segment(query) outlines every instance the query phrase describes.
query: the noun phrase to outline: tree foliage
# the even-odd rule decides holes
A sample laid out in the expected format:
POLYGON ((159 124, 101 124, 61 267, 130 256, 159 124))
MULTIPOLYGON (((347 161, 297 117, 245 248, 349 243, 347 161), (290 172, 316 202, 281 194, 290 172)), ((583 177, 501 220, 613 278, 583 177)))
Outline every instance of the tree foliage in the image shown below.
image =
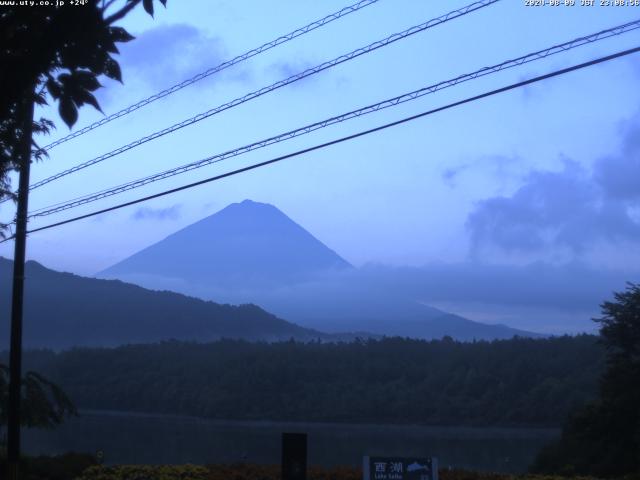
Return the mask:
POLYGON ((595 396, 603 351, 594 335, 545 339, 517 339, 491 342, 460 343, 452 340, 426 341, 396 338, 349 343, 285 342, 271 344, 229 340, 205 344, 172 341, 149 345, 135 345, 104 349, 76 349, 64 352, 33 351, 26 354, 25 362, 60 383, 81 408, 183 414, 222 419, 370 422, 436 424, 559 426, 571 408, 584 404, 595 396))
POLYGON ((535 471, 588 474, 600 476, 621 476, 627 474, 640 474, 640 285, 630 283, 626 291, 614 294, 615 302, 607 301, 601 305, 603 316, 595 321, 600 323, 601 342, 606 347, 606 366, 600 380, 599 398, 584 408, 573 413, 566 423, 560 441, 544 450, 539 457, 534 467, 535 471))
MULTIPOLYGON (((153 0, 125 0, 121 2, 114 0, 103 2, 92 0, 82 5, 54 7, 17 5, 0 7, 0 114, 0 199, 6 196, 15 197, 11 190, 8 174, 17 167, 23 141, 32 143, 32 155, 39 159, 45 154, 31 138, 27 139, 23 128, 27 114, 24 107, 25 101, 44 106, 50 99, 57 103, 60 116, 70 128, 77 120, 79 108, 86 105, 101 109, 93 93, 101 86, 99 79, 102 75, 122 82, 120 67, 113 55, 118 53, 117 44, 134 39, 124 28, 114 25, 141 3, 146 11, 152 15, 154 8, 153 0)), ((49 119, 40 118, 33 121, 33 134, 49 133, 54 125, 49 119)), ((157 0, 164 5, 167 0, 157 0)))

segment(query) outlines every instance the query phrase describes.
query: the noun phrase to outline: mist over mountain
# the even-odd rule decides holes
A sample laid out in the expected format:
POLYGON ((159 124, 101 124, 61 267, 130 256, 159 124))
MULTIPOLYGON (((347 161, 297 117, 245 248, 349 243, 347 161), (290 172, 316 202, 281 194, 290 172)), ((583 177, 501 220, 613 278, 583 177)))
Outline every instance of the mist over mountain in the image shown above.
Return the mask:
MULTIPOLYGON (((99 280, 51 270, 30 260, 26 265, 23 341, 26 347, 68 348, 74 346, 112 346, 133 343, 147 343, 173 339, 208 341, 224 338, 273 341, 293 338, 301 340, 330 339, 336 338, 286 322, 254 305, 223 305, 167 291, 152 291, 116 280, 99 280)), ((3 288, 0 292, 0 311, 4 320, 0 329, 0 343, 8 346, 11 288, 3 288)), ((10 287, 13 262, 0 256, 0 283, 10 287)))
POLYGON ((532 336, 536 334, 502 325, 490 325, 472 321, 428 305, 399 283, 395 286, 370 275, 367 270, 356 269, 274 206, 247 200, 227 206, 217 213, 182 229, 99 273, 101 278, 117 278, 150 288, 171 290, 222 303, 254 303, 279 316, 302 326, 326 332, 369 332, 376 335, 401 336, 420 338, 440 338, 446 334, 460 340, 511 338, 515 335, 532 336))

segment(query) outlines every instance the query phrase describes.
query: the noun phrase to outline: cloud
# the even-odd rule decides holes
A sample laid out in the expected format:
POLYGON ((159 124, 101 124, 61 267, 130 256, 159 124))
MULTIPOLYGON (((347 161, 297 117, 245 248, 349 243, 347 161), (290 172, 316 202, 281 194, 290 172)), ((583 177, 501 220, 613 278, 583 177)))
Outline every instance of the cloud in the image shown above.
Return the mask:
POLYGON ((578 263, 560 266, 539 262, 523 266, 509 265, 485 265, 473 262, 454 264, 433 264, 420 267, 391 267, 372 265, 341 272, 332 272, 308 282, 283 287, 271 288, 209 283, 197 285, 158 276, 128 276, 122 279, 154 289, 172 289, 190 295, 223 303, 255 303, 284 318, 322 330, 341 331, 348 329, 372 330, 397 321, 400 313, 406 321, 426 321, 432 313, 416 305, 428 305, 478 321, 495 324, 500 323, 531 331, 555 333, 594 331, 598 326, 590 319, 599 316, 601 302, 612 299, 612 292, 624 290, 626 281, 640 281, 640 267, 633 274, 600 270, 578 263))
MULTIPOLYGON (((273 63, 268 67, 268 71, 278 80, 285 79, 303 72, 318 65, 307 60, 290 60, 288 61, 280 61, 273 63)), ((311 75, 290 85, 296 87, 318 81, 318 75, 311 75)))
POLYGON ((456 188, 460 182, 464 179, 465 175, 470 174, 476 180, 478 171, 489 174, 503 184, 520 177, 522 168, 522 160, 519 156, 499 155, 485 155, 470 161, 466 161, 460 164, 445 168, 441 173, 442 180, 451 188, 456 188))
POLYGON ((460 175, 471 168, 471 165, 467 163, 447 168, 442 171, 441 178, 449 187, 454 188, 457 186, 457 180, 460 175))
POLYGON ((103 213, 92 217, 91 220, 92 222, 99 223, 103 222, 107 217, 107 216, 108 215, 103 213))
POLYGON ((482 258, 497 252, 512 254, 537 254, 541 258, 565 261, 592 255, 594 251, 618 246, 630 252, 640 246, 640 224, 637 213, 640 203, 640 116, 623 133, 621 152, 598 160, 590 170, 569 159, 564 159, 562 171, 533 171, 525 179, 524 183, 510 196, 497 196, 480 201, 467 218, 466 226, 470 234, 472 258, 482 258))
POLYGON ((640 78, 640 61, 636 55, 632 55, 628 57, 627 56, 627 61, 631 66, 633 73, 640 78))
POLYGON ((176 204, 169 207, 157 209, 146 207, 142 207, 136 210, 131 217, 133 220, 175 220, 180 218, 182 205, 176 204))
MULTIPOLYGON (((609 297, 613 290, 623 288, 627 280, 634 281, 627 272, 603 271, 578 262, 561 265, 554 265, 543 262, 535 262, 524 265, 492 265, 469 261, 459 263, 434 263, 420 267, 398 267, 368 266, 361 268, 369 277, 385 283, 385 289, 397 290, 426 302, 456 302, 492 304, 519 307, 551 308, 568 311, 588 309, 597 309, 598 304, 609 297)), ((634 275, 640 274, 639 266, 634 275)))
POLYGON ((216 37, 212 37, 192 26, 184 24, 172 24, 159 26, 136 35, 136 39, 120 46, 121 54, 118 59, 123 71, 123 79, 126 83, 130 79, 140 80, 156 89, 165 88, 217 65, 224 61, 225 51, 222 41, 216 37))
POLYGON ((430 305, 480 321, 491 323, 503 323, 520 328, 553 333, 587 331, 595 330, 596 324, 590 319, 599 316, 601 302, 612 299, 612 292, 624 290, 627 281, 640 281, 640 267, 636 266, 634 272, 622 272, 595 268, 579 262, 558 265, 542 262, 536 262, 523 265, 491 265, 470 261, 454 264, 436 263, 420 267, 398 267, 366 266, 358 273, 385 293, 397 292, 430 305))
POLYGON ((622 201, 631 202, 640 201, 640 117, 624 131, 621 153, 613 156, 603 157, 595 162, 593 178, 603 190, 608 197, 622 201))
MULTIPOLYGON (((541 93, 546 91, 547 85, 542 87, 538 84, 527 84, 519 89, 522 97, 526 102, 537 100, 541 93)), ((531 78, 538 76, 540 74, 537 72, 531 72, 528 74, 524 75, 519 75, 517 81, 522 82, 531 78)))
POLYGON ((268 69, 273 72, 278 75, 277 76, 286 78, 299 73, 308 69, 314 65, 309 62, 292 61, 281 61, 272 64, 268 69))

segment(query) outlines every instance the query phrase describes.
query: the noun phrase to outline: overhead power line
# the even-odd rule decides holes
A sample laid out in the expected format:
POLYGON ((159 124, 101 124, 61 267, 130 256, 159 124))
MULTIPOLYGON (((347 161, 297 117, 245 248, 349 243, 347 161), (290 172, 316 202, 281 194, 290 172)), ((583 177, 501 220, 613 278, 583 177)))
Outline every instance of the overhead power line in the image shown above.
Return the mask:
MULTIPOLYGON (((238 169, 185 185, 110 207, 30 230, 28 234, 60 226, 95 216, 192 188, 282 161, 291 158, 371 134, 446 110, 528 85, 592 66, 635 53, 640 52, 640 46, 603 57, 535 77, 493 90, 408 117, 370 129, 307 148, 262 162, 238 169)), ((11 240, 12 236, 0 242, 11 240)))
POLYGON ((134 189, 164 179, 250 152, 255 150, 313 132, 322 128, 407 102, 458 84, 511 68, 535 61, 588 44, 635 30, 640 28, 640 19, 623 24, 528 54, 487 67, 370 105, 265 139, 228 151, 123 184, 39 209, 32 212, 29 218, 41 217, 57 213, 134 189))
POLYGON ((362 0, 353 4, 264 44, 207 70, 140 101, 63 137, 47 145, 43 149, 48 151, 59 145, 126 115, 208 77, 280 45, 328 24, 349 14, 355 12, 379 1, 380 0, 362 0))
POLYGON ((415 34, 465 15, 498 2, 499 0, 480 0, 459 9, 454 10, 446 14, 392 35, 329 61, 308 69, 226 103, 136 140, 128 144, 51 176, 33 184, 29 189, 32 190, 58 179, 118 155, 146 143, 201 121, 212 116, 259 97, 270 92, 341 64, 415 34))

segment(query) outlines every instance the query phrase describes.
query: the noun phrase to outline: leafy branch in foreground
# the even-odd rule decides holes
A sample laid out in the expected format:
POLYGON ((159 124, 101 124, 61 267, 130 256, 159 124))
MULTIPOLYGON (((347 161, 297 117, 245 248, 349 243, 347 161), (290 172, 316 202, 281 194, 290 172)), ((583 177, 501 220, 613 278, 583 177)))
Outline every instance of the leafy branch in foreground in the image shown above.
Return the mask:
MULTIPOLYGON (((22 379, 22 397, 21 424, 27 427, 46 428, 53 428, 62 423, 66 416, 78 415, 76 407, 63 390, 57 385, 36 372, 29 371, 22 379)), ((5 426, 7 422, 8 387, 9 383, 9 369, 6 365, 0 364, 0 425, 5 426)))
MULTIPOLYGON (((98 77, 102 76, 122 82, 121 68, 113 56, 119 53, 117 44, 135 39, 124 28, 114 25, 140 4, 152 16, 154 11, 154 0, 127 0, 123 2, 111 1, 107 2, 91 1, 80 7, 45 7, 3 6, 0 10, 0 40, 2 47, 0 54, 0 200, 17 198, 10 187, 9 173, 18 169, 25 150, 30 145, 33 158, 40 159, 47 154, 33 139, 33 135, 49 133, 54 126, 47 118, 32 119, 30 105, 43 106, 52 100, 57 102, 60 117, 70 128, 76 123, 80 106, 90 105, 101 111, 94 93, 101 85, 98 77), (25 128, 31 123, 32 129, 25 128)), ((7 226, 0 224, 0 236, 7 226)), ((167 0, 159 0, 165 6, 167 0)))

